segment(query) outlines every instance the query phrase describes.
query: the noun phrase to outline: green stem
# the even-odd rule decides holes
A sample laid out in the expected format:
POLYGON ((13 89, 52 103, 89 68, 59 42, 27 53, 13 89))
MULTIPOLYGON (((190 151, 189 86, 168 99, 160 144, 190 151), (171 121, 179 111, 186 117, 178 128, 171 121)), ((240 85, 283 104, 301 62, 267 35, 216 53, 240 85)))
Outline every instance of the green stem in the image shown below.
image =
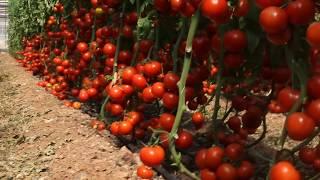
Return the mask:
MULTIPOLYGON (((219 70, 217 76, 217 78, 215 94, 214 112, 213 113, 212 118, 213 124, 212 122, 213 127, 212 127, 214 132, 216 132, 218 123, 217 117, 218 119, 218 112, 220 108, 221 88, 222 90, 222 79, 223 65, 224 51, 222 48, 221 50, 218 61, 219 70)), ((223 47, 222 45, 221 47, 223 47)))
POLYGON ((173 70, 176 74, 177 71, 178 61, 178 53, 179 47, 181 43, 183 36, 185 33, 186 29, 186 25, 187 19, 185 18, 184 17, 182 23, 183 23, 177 40, 175 44, 174 48, 172 52, 172 56, 174 64, 173 65, 173 70))
POLYGON ((177 152, 174 144, 174 140, 177 135, 178 130, 181 123, 182 115, 186 108, 185 99, 185 87, 188 73, 189 73, 191 63, 192 59, 192 43, 198 26, 200 14, 200 10, 196 10, 198 11, 192 16, 191 23, 189 29, 186 47, 185 52, 184 62, 183 69, 180 80, 178 83, 179 93, 179 99, 178 108, 174 124, 172 129, 169 135, 169 149, 172 155, 174 161, 180 170, 182 172, 187 174, 194 179, 199 179, 196 175, 191 172, 185 167, 181 161, 181 155, 177 152))

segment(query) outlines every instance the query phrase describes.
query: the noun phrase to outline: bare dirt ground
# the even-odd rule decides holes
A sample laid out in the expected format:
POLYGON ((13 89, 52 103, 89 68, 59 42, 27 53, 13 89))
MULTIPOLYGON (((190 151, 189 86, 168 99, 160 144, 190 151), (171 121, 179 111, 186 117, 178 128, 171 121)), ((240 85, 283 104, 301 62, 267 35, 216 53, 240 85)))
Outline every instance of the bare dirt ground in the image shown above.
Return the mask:
POLYGON ((139 162, 136 154, 132 153, 125 147, 121 147, 117 146, 115 140, 111 137, 102 136, 88 126, 88 122, 93 118, 79 111, 64 107, 63 103, 36 85, 37 79, 30 74, 19 67, 15 60, 7 54, 1 53, 0 56, 0 179, 74 179, 78 180, 89 179, 107 179, 111 180, 130 179, 136 179, 136 167, 139 162))

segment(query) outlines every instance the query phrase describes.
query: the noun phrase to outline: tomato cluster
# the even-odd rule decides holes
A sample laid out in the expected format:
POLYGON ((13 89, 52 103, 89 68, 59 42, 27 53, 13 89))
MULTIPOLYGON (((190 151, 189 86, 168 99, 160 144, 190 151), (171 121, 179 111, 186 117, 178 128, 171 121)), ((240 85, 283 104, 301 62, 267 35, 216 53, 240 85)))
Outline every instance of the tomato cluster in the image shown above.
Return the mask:
POLYGON ((272 180, 300 180, 303 176, 290 160, 291 155, 296 155, 304 164, 313 166, 313 173, 320 171, 320 147, 310 143, 319 134, 320 116, 320 23, 315 21, 315 16, 319 11, 319 7, 314 0, 296 0, 287 2, 283 0, 195 0, 148 0, 144 1, 98 0, 65 2, 62 0, 53 5, 52 14, 44 25, 45 33, 23 38, 24 50, 16 53, 22 57, 16 60, 29 71, 43 78, 38 84, 63 101, 66 106, 80 109, 83 103, 93 104, 101 110, 97 118, 91 121, 91 126, 100 131, 107 129, 114 135, 128 140, 133 143, 144 145, 139 152, 142 163, 137 170, 137 175, 143 179, 152 179, 155 174, 152 169, 170 161, 175 164, 176 170, 180 170, 194 179, 211 180, 244 180, 267 176, 272 180), (290 149, 290 155, 280 158, 276 156, 270 161, 249 153, 250 148, 262 142, 267 135, 267 130, 271 125, 266 118, 267 113, 280 113, 286 115, 278 154, 283 152, 288 137, 296 142, 296 146, 290 149), (265 168, 271 164, 270 173, 265 168), (71 103, 68 98, 77 99, 71 103), (260 137, 252 136, 261 133, 260 137))

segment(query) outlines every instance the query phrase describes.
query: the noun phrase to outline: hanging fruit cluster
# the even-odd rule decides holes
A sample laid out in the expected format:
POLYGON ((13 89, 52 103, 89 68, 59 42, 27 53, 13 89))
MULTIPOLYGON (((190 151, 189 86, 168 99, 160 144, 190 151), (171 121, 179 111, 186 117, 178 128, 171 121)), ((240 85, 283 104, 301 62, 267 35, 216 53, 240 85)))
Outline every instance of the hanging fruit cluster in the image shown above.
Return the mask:
MULTIPOLYGON (((161 0, 112 0, 62 1, 55 3, 43 33, 23 39, 24 50, 18 53, 23 57, 17 60, 27 69, 43 79, 38 85, 45 88, 62 101, 70 96, 84 102, 95 103, 100 109, 98 120, 92 121, 92 127, 102 130, 107 127, 113 135, 128 138, 132 141, 144 144, 140 151, 140 158, 143 164, 137 168, 137 175, 143 179, 151 179, 154 175, 153 168, 168 162, 177 170, 188 175, 193 179, 212 180, 248 180, 267 176, 272 180, 299 180, 305 178, 317 179, 320 168, 320 146, 311 142, 318 136, 320 121, 320 22, 316 22, 316 15, 320 10, 319 3, 314 0, 296 0, 292 1, 280 0, 161 0), (266 118, 267 113, 277 113, 285 115, 284 126, 275 149, 280 149, 273 158, 264 158, 258 155, 252 155, 252 148, 264 140, 271 125, 266 118), (295 163, 303 164, 312 170, 306 174, 299 169, 295 163), (285 144, 289 139, 297 141, 294 147, 286 148, 285 144), (254 138, 253 134, 261 133, 258 138, 254 138), (73 8, 64 8, 65 4, 73 8), (301 161, 292 161, 297 157, 301 161)), ((82 104, 69 102, 65 105, 79 109, 82 104)))

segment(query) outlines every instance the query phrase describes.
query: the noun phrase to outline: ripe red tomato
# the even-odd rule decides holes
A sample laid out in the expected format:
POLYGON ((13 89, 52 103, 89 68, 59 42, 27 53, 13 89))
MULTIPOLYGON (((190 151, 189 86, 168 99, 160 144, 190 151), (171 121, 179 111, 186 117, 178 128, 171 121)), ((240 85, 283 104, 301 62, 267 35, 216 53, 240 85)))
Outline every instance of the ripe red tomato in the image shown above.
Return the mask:
POLYGON ((246 16, 248 13, 250 9, 250 5, 248 0, 239 0, 237 4, 235 12, 236 16, 241 17, 246 16))
POLYGON ((112 134, 116 136, 117 135, 119 135, 119 130, 120 122, 113 122, 110 127, 110 131, 111 133, 112 134))
POLYGON ((86 90, 82 89, 81 91, 80 89, 79 97, 78 97, 81 102, 85 102, 89 100, 89 96, 86 90))
POLYGON ((289 111, 293 106, 299 98, 300 94, 299 91, 295 90, 290 87, 287 87, 280 90, 277 96, 277 101, 281 107, 282 107, 287 111, 289 111))
POLYGON ((178 106, 178 102, 179 98, 176 94, 167 92, 165 93, 164 94, 162 98, 164 107, 165 107, 170 110, 174 109, 178 106))
POLYGON ((316 150, 313 148, 308 147, 304 147, 300 149, 298 154, 301 161, 306 164, 312 164, 313 162, 317 157, 316 150))
POLYGON ((225 149, 225 153, 228 158, 232 160, 240 160, 238 159, 242 158, 243 153, 244 149, 243 146, 237 143, 231 143, 233 144, 229 144, 225 149))
POLYGON ((313 98, 317 99, 320 98, 320 75, 314 75, 316 76, 312 76, 308 81, 307 85, 308 95, 312 97, 313 98))
POLYGON ((128 121, 122 121, 122 123, 121 121, 119 125, 119 129, 118 131, 119 135, 127 135, 131 134, 133 129, 133 125, 128 121))
POLYGON ((320 38, 319 34, 320 30, 320 22, 315 22, 311 24, 310 24, 308 28, 307 29, 306 36, 307 40, 311 47, 313 47, 319 49, 320 47, 320 38))
POLYGON ((160 63, 157 61, 151 61, 147 63, 144 66, 144 72, 146 76, 150 77, 154 77, 160 74, 162 70, 161 63, 160 63))
POLYGON ((156 98, 153 94, 152 91, 152 87, 150 86, 145 88, 144 87, 142 94, 142 98, 144 102, 149 103, 153 102, 156 98))
POLYGON ((109 95, 111 99, 115 101, 119 101, 123 99, 125 94, 120 86, 119 86, 116 85, 112 87, 108 92, 109 95))
POLYGON ((87 91, 88 94, 90 98, 97 96, 98 92, 96 88, 89 88, 87 91))
POLYGON ((254 174, 254 169, 255 169, 252 163, 248 161, 242 161, 240 165, 237 169, 237 173, 238 179, 242 180, 246 180, 252 178, 254 174))
POLYGON ((153 175, 153 172, 151 168, 144 165, 140 165, 142 166, 139 166, 137 170, 137 174, 140 178, 145 179, 152 179, 153 175))
POLYGON ((130 67, 126 67, 122 72, 121 76, 124 83, 131 83, 132 78, 136 73, 137 75, 137 71, 134 67, 128 66, 130 67))
POLYGON ((140 74, 136 74, 132 76, 132 86, 138 89, 143 89, 147 86, 147 82, 144 76, 140 74))
POLYGON ((207 169, 202 169, 200 172, 200 179, 203 180, 216 180, 217 178, 215 172, 211 171, 207 169))
POLYGON ((83 42, 79 42, 77 45, 77 49, 80 53, 84 53, 88 51, 88 47, 87 43, 83 42))
POLYGON ((313 0, 294 0, 296 1, 291 1, 286 8, 289 19, 289 22, 296 25, 302 25, 307 24, 313 20, 314 19, 315 11, 315 6, 313 0))
POLYGON ((160 146, 144 146, 140 151, 140 158, 143 163, 148 166, 153 167, 160 165, 164 160, 165 156, 165 152, 163 148, 160 146))
POLYGON ((303 140, 308 137, 312 134, 315 128, 315 124, 314 120, 304 113, 300 112, 296 112, 287 117, 287 121, 286 126, 288 133, 288 135, 291 139, 299 141, 303 140))
POLYGON ((316 158, 313 163, 313 167, 318 173, 320 170, 320 159, 318 158, 316 158))
POLYGON ((116 46, 114 44, 110 43, 106 43, 103 48, 103 53, 109 57, 109 58, 113 58, 115 54, 116 50, 116 46))
POLYGON ((247 46, 247 39, 246 34, 242 31, 238 29, 234 29, 234 30, 227 31, 224 35, 224 39, 223 40, 224 46, 227 51, 234 52, 239 52, 244 50, 247 46))
POLYGON ((164 77, 163 81, 165 88, 172 90, 178 89, 177 88, 177 83, 179 82, 180 78, 179 76, 173 73, 169 72, 170 73, 167 73, 164 77))
POLYGON ((300 174, 290 162, 286 161, 281 161, 273 165, 273 166, 270 171, 269 178, 271 180, 282 180, 286 179, 295 180, 300 180, 302 179, 300 174))
POLYGON ((172 10, 177 12, 180 11, 185 4, 185 0, 170 0, 171 8, 172 10))
POLYGON ((133 95, 132 94, 134 91, 134 89, 131 85, 123 84, 119 87, 121 87, 123 91, 126 95, 127 96, 133 95))
POLYGON ((110 111, 113 116, 118 116, 122 114, 124 110, 122 106, 123 105, 117 104, 111 104, 110 107, 110 111))
POLYGON ((130 51, 126 50, 123 50, 119 52, 118 61, 120 63, 126 64, 130 64, 130 63, 132 59, 132 53, 130 51))
POLYGON ((314 121, 315 119, 316 124, 320 124, 320 99, 319 99, 312 101, 307 107, 305 113, 306 111, 306 114, 312 118, 314 121))
POLYGON ((227 122, 228 127, 235 132, 239 132, 241 128, 241 119, 237 116, 233 116, 229 118, 227 122))
POLYGON ((186 149, 191 147, 193 143, 193 138, 192 134, 187 131, 183 130, 182 130, 180 131, 179 131, 178 135, 178 139, 176 139, 175 143, 178 148, 182 149, 186 149))
POLYGON ((228 4, 226 0, 204 0, 202 1, 201 10, 202 14, 210 18, 216 19, 218 18, 225 17, 228 13, 229 9, 228 4))
POLYGON ((160 115, 159 122, 162 128, 167 131, 171 131, 172 128, 175 120, 175 116, 172 114, 168 113, 164 113, 160 115))
POLYGON ((201 170, 201 169, 205 169, 206 167, 206 157, 207 149, 199 149, 201 150, 197 151, 195 158, 195 162, 197 167, 201 170))
POLYGON ((215 169, 222 163, 224 155, 224 151, 221 147, 215 146, 216 147, 212 147, 208 149, 207 148, 206 159, 206 167, 210 169, 215 169))
POLYGON ((220 165, 217 170, 216 173, 217 178, 223 180, 236 180, 237 178, 237 171, 235 167, 231 164, 227 163, 224 163, 220 165))
POLYGON ((153 84, 152 87, 152 93, 155 97, 159 98, 162 98, 165 92, 165 90, 164 83, 161 82, 157 82, 153 84))
POLYGON ((197 127, 198 126, 203 124, 205 119, 204 115, 200 112, 195 112, 194 114, 193 112, 192 119, 193 125, 194 123, 197 127))
POLYGON ((267 0, 255 0, 256 3, 258 7, 262 8, 266 8, 272 6, 280 6, 282 5, 284 0, 271 0, 273 1, 267 0))
POLYGON ((288 25, 288 18, 286 12, 282 9, 279 7, 271 6, 266 8, 260 13, 259 20, 261 26, 264 31, 271 34, 274 33, 278 33, 283 31, 287 29, 288 25))

